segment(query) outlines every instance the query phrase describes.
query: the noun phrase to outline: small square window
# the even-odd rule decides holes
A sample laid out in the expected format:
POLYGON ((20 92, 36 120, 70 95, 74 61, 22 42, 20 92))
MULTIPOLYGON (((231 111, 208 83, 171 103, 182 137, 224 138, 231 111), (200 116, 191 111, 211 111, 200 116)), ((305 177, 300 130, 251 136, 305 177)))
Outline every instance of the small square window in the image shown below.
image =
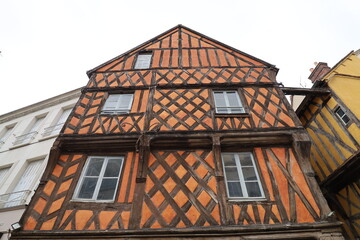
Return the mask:
POLYGON ((335 111, 336 115, 340 118, 342 122, 346 125, 350 122, 350 118, 346 115, 345 111, 340 107, 338 107, 335 111))
POLYGON ((215 101, 216 113, 221 114, 228 114, 245 113, 245 110, 241 102, 238 92, 234 90, 235 91, 214 91, 214 97, 215 101))
POLYGON ((255 199, 264 198, 264 194, 263 191, 256 166, 254 160, 253 156, 251 152, 241 152, 239 153, 222 153, 222 159, 225 175, 226 184, 227 188, 227 192, 230 199, 240 199, 238 200, 257 198, 255 199))
POLYGON ((96 201, 105 202, 114 201, 119 180, 121 173, 124 157, 97 157, 93 156, 88 158, 83 170, 77 186, 75 191, 74 200, 92 201, 96 201))
POLYGON ((139 54, 137 57, 137 61, 136 59, 135 67, 133 68, 138 69, 145 69, 150 68, 151 59, 152 55, 149 53, 144 54, 146 53, 142 54, 139 54))
POLYGON ((109 95, 108 99, 106 101, 104 106, 102 110, 102 113, 108 113, 112 114, 121 113, 128 113, 130 112, 133 100, 133 94, 111 94, 113 95, 109 95))

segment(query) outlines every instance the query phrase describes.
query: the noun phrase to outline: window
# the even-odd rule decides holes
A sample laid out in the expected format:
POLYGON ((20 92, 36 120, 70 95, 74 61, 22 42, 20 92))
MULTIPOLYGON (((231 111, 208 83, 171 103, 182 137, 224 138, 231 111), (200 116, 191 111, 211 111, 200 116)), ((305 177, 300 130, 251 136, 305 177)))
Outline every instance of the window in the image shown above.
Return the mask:
POLYGON ((23 144, 28 143, 33 140, 38 133, 40 126, 42 122, 45 118, 45 116, 41 116, 43 117, 39 117, 35 118, 35 120, 32 125, 26 133, 22 135, 16 137, 16 139, 14 143, 14 145, 23 144))
POLYGON ((109 95, 108 99, 107 99, 103 108, 102 113, 129 113, 131 109, 133 98, 133 94, 111 94, 113 95, 109 95))
POLYGON ((28 163, 26 167, 19 180, 6 201, 5 206, 5 207, 9 207, 21 205, 25 204, 25 202, 27 198, 31 191, 32 186, 34 183, 35 179, 39 178, 41 176, 39 175, 43 161, 43 159, 40 160, 32 161, 28 163))
POLYGON ((113 201, 115 197, 116 189, 117 189, 123 163, 124 157, 97 157, 89 157, 85 165, 81 176, 76 189, 74 198, 75 200, 96 201, 113 201))
POLYGON ((5 143, 5 142, 11 134, 14 127, 15 126, 10 126, 12 127, 5 127, 3 131, 1 132, 0 137, 0 146, 5 143))
POLYGON ((264 196, 263 190, 260 182, 257 170, 252 153, 250 152, 242 152, 238 153, 222 153, 222 158, 225 175, 227 190, 229 198, 240 198, 244 199, 249 198, 263 198, 264 196))
POLYGON ((214 97, 215 101, 216 113, 223 114, 241 113, 245 113, 245 111, 240 99, 239 95, 237 91, 214 91, 214 97))
POLYGON ((337 107, 335 111, 336 115, 340 118, 345 125, 346 125, 350 122, 350 118, 346 115, 345 111, 343 111, 341 107, 337 107))
POLYGON ((59 118, 55 124, 49 127, 45 128, 45 130, 43 134, 43 136, 48 136, 58 134, 68 117, 72 109, 70 108, 67 109, 62 111, 62 113, 59 118))
POLYGON ((10 167, 4 167, 6 168, 1 168, 0 171, 0 186, 4 183, 6 179, 5 178, 6 175, 10 169, 10 167))
POLYGON ((135 62, 135 67, 133 68, 138 69, 145 69, 150 67, 151 57, 152 57, 151 53, 142 53, 144 54, 139 54, 137 57, 136 64, 135 62))

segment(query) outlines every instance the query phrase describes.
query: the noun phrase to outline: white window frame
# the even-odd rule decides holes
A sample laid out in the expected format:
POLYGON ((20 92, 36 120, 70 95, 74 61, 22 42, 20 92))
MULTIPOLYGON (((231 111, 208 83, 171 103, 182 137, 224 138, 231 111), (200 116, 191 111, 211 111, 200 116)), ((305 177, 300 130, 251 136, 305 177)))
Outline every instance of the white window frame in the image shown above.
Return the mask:
POLYGON ((224 171, 224 176, 226 185, 227 195, 230 201, 231 200, 251 201, 258 200, 266 200, 265 197, 260 177, 259 176, 258 169, 253 156, 252 152, 225 152, 221 153, 223 169, 224 171), (238 174, 239 178, 243 197, 234 197, 230 196, 230 190, 229 192, 228 182, 236 182, 234 181, 228 181, 227 178, 227 174, 225 168, 225 164, 223 159, 225 155, 231 155, 235 156, 235 161, 238 174), (254 170, 257 180, 245 181, 240 160, 240 158, 239 154, 249 154, 249 155, 251 159, 254 170), (257 182, 260 190, 261 196, 255 197, 249 197, 247 189, 245 182, 257 182))
POLYGON ((133 102, 134 94, 132 93, 130 94, 109 94, 109 96, 106 101, 101 112, 103 113, 112 114, 121 114, 121 113, 125 114, 130 112, 133 102), (120 106, 123 96, 125 96, 126 95, 131 95, 128 105, 126 108, 121 108, 120 106), (114 97, 118 97, 117 102, 115 109, 108 109, 109 99, 114 97))
POLYGON ((87 158, 87 159, 83 169, 79 180, 75 190, 74 195, 72 200, 76 201, 89 202, 114 202, 117 192, 119 183, 119 179, 120 179, 125 158, 124 156, 91 156, 87 158), (111 200, 97 200, 97 199, 101 185, 103 179, 110 178, 116 178, 114 177, 104 177, 105 170, 107 166, 109 159, 121 159, 121 165, 119 171, 113 197, 111 200), (101 170, 99 174, 95 189, 94 190, 92 198, 79 198, 78 196, 83 183, 84 178, 90 162, 92 158, 103 158, 104 160, 101 170))
POLYGON ((7 179, 7 177, 10 172, 12 165, 4 165, 6 166, 1 166, 0 169, 0 171, 4 171, 2 176, 1 174, 0 177, 1 175, 0 182, 0 186, 2 186, 5 182, 7 179))
POLYGON ((234 90, 228 90, 224 91, 220 90, 215 90, 214 89, 213 94, 215 105, 216 113, 219 114, 239 114, 246 113, 245 109, 240 98, 238 91, 234 90), (222 93, 224 97, 225 102, 225 106, 222 106, 217 102, 215 94, 216 95, 218 93, 222 93), (231 106, 230 101, 228 95, 230 93, 235 93, 237 101, 237 106, 231 106), (219 108, 222 108, 227 110, 227 112, 226 113, 222 112, 219 112, 219 108), (240 109, 240 112, 234 112, 234 109, 240 109))
POLYGON ((335 108, 335 113, 346 126, 350 123, 351 119, 350 118, 343 109, 344 108, 342 108, 339 106, 335 108), (345 123, 344 119, 345 116, 350 120, 346 122, 345 123), (339 114, 339 110, 341 110, 344 114, 342 116, 339 114))
POLYGON ((152 53, 142 53, 138 54, 134 67, 134 69, 146 69, 150 68, 151 65, 152 53))
POLYGON ((11 124, 13 125, 5 126, 4 128, 0 133, 0 147, 4 144, 6 140, 10 137, 15 128, 15 124, 11 124))

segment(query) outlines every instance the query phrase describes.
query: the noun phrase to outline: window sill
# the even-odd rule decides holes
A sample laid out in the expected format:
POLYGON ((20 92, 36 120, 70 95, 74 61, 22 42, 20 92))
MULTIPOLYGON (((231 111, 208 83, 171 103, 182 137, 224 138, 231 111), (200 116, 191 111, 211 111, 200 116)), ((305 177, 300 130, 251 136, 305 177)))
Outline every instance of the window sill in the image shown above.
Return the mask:
POLYGON ((248 117, 250 117, 250 114, 248 113, 235 113, 223 114, 215 113, 215 117, 245 117, 243 118, 248 117))
POLYGON ((245 203, 254 202, 266 202, 269 200, 263 197, 260 198, 228 198, 227 201, 231 203, 238 203, 247 202, 245 203))
POLYGON ((114 200, 96 200, 80 199, 71 199, 71 202, 82 203, 113 203, 116 201, 114 200))

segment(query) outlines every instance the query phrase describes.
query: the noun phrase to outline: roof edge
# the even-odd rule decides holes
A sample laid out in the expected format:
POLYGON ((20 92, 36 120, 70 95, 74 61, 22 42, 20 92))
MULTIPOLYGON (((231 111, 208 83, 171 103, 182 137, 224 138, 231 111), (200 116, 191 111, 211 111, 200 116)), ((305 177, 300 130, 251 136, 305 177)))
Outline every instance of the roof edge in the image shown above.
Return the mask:
POLYGON ((212 38, 207 36, 192 29, 181 24, 179 24, 162 33, 139 45, 109 60, 94 68, 87 71, 86 74, 90 77, 92 73, 103 67, 108 64, 126 55, 127 54, 136 50, 156 40, 163 35, 165 35, 172 31, 173 31, 179 28, 183 28, 213 42, 238 53, 262 63, 268 67, 270 67, 274 69, 276 73, 280 70, 276 67, 276 66, 265 61, 255 57, 230 46, 212 38))
POLYGON ((354 50, 351 51, 344 57, 331 68, 328 73, 324 75, 320 81, 322 81, 328 78, 330 74, 334 71, 335 71, 336 68, 345 61, 348 57, 354 53, 354 50))
POLYGON ((182 26, 183 25, 179 24, 174 27, 169 29, 162 33, 156 36, 145 42, 144 42, 137 46, 115 57, 105 62, 94 68, 87 71, 86 74, 90 77, 92 73, 106 65, 124 56, 129 53, 134 51, 139 48, 140 48, 162 36, 182 26))

